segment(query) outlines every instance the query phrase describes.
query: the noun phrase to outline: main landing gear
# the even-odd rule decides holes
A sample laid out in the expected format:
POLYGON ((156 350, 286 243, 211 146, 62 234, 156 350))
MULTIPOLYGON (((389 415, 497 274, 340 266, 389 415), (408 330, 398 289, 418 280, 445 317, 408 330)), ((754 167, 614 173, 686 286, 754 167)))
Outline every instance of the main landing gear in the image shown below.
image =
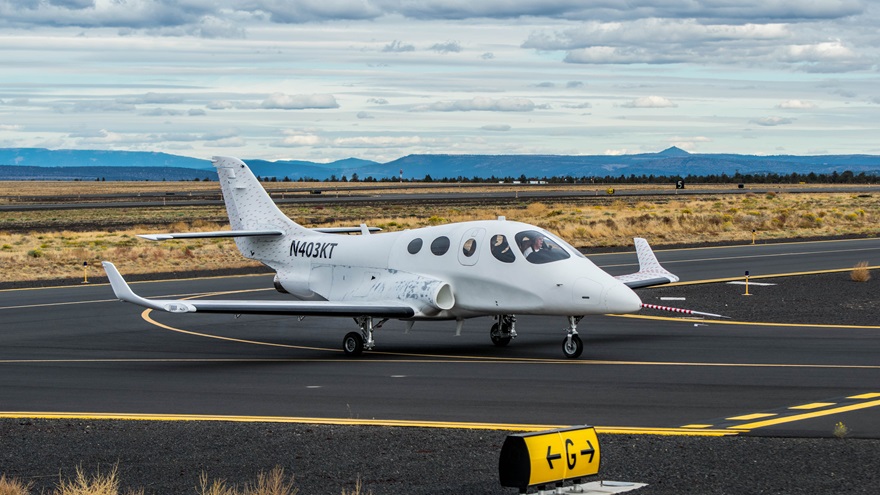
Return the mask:
POLYGON ((577 325, 584 316, 568 316, 569 326, 566 336, 562 343, 562 350, 566 358, 575 359, 579 357, 583 350, 583 344, 577 333, 577 325))
POLYGON ((516 338, 515 323, 516 319, 515 315, 496 315, 496 322, 491 328, 490 333, 490 337, 494 345, 500 347, 505 347, 514 338, 516 338))
POLYGON ((354 318, 354 320, 360 327, 360 333, 356 332, 350 332, 343 338, 343 351, 348 356, 360 356, 364 350, 370 350, 375 346, 375 342, 373 338, 373 330, 380 328, 388 319, 382 319, 379 323, 374 326, 372 317, 365 316, 354 318))

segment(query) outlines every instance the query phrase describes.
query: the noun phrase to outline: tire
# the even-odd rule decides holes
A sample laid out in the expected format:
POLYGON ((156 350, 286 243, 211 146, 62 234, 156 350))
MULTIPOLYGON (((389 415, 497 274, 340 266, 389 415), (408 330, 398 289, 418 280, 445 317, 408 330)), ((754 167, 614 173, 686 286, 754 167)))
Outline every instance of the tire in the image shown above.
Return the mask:
POLYGON ((490 331, 490 336, 492 341, 495 346, 499 347, 503 347, 508 345, 511 340, 509 333, 507 336, 503 335, 501 331, 498 323, 494 323, 490 331))
POLYGON ((583 344, 581 340, 578 335, 572 335, 570 343, 568 337, 565 338, 562 343, 562 347, 563 353, 565 357, 571 359, 575 359, 579 357, 582 353, 583 349, 583 344))
POLYGON ((364 340, 360 333, 354 332, 350 332, 344 337, 343 344, 343 350, 347 356, 358 356, 362 354, 364 346, 364 340))

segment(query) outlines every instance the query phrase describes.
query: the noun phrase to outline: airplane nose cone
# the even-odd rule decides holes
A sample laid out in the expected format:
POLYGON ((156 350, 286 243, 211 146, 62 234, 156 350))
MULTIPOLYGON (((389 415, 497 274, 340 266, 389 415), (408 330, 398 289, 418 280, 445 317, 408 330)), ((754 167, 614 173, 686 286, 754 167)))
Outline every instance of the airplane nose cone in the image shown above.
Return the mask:
POLYGON ((626 313, 634 313, 640 310, 642 302, 632 289, 623 284, 618 284, 609 289, 606 295, 606 309, 607 313, 623 314, 626 313))

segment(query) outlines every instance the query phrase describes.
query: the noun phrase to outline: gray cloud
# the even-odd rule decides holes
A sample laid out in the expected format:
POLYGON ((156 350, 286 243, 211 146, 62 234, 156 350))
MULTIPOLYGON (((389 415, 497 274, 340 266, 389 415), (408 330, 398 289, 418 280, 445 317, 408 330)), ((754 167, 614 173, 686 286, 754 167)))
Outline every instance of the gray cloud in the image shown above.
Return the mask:
POLYGON ((393 52, 397 53, 402 52, 408 52, 415 51, 414 45, 410 44, 404 43, 398 40, 394 40, 382 49, 383 52, 393 52))
POLYGON ((773 116, 769 117, 765 117, 751 120, 750 122, 758 125, 765 126, 776 126, 783 125, 792 124, 794 120, 790 118, 778 117, 773 116))
POLYGON ((444 43, 437 43, 431 46, 429 49, 440 53, 457 53, 462 51, 463 49, 459 43, 455 41, 448 41, 444 43))
MULTIPOLYGON (((61 26, 150 28, 206 23, 210 25, 214 19, 221 23, 235 19, 239 21, 267 21, 282 23, 300 23, 333 20, 361 20, 376 19, 386 16, 401 16, 413 19, 504 19, 531 17, 572 20, 622 21, 645 18, 696 19, 703 23, 727 23, 828 20, 841 19, 862 14, 868 9, 865 0, 822 0, 795 2, 783 0, 741 0, 737 2, 686 2, 662 0, 645 0, 584 2, 580 0, 548 0, 540 2, 529 0, 486 0, 479 2, 451 2, 447 0, 334 0, 302 0, 295 2, 280 0, 251 0, 247 2, 232 0, 170 2, 163 0, 118 0, 111 2, 95 2, 91 0, 0 0, 0 12, 5 23, 12 25, 54 25, 61 26)), ((210 34, 210 27, 203 29, 210 34)))

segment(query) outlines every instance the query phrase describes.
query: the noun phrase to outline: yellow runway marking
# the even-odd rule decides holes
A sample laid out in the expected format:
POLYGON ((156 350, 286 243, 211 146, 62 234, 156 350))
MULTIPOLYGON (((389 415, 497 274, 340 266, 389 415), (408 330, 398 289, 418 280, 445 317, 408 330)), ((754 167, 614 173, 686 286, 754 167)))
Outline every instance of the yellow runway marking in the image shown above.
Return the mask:
POLYGON ((742 424, 731 427, 740 430, 749 430, 786 423, 793 422, 840 413, 880 406, 880 400, 854 404, 814 412, 791 416, 786 416, 752 423, 742 424))
POLYGON ((846 398, 850 399, 867 399, 876 398, 880 397, 880 393, 867 393, 848 397, 846 398))
POLYGON ((793 410, 809 410, 822 408, 831 406, 836 405, 836 403, 824 402, 818 402, 816 403, 806 404, 798 406, 794 406, 787 408, 793 410))
MULTIPOLYGON (((184 414, 101 413, 95 412, 44 412, 10 411, 0 413, 0 418, 15 419, 25 418, 46 419, 113 420, 166 421, 205 421, 283 423, 325 425, 373 426, 491 430, 533 432, 566 427, 571 425, 548 425, 501 423, 425 421, 411 420, 326 418, 310 417, 257 416, 235 416, 184 414)), ((655 428, 647 427, 595 426, 597 432, 605 434, 640 434, 696 436, 726 436, 735 435, 740 432, 727 429, 703 430, 696 431, 679 428, 655 428)))
POLYGON ((739 416, 726 418, 727 420, 732 421, 744 421, 762 418, 774 416, 778 415, 775 413, 756 413, 754 414, 745 415, 739 416))
POLYGON ((668 321, 685 322, 718 325, 749 326, 774 327, 813 328, 848 329, 880 329, 880 326, 862 325, 843 325, 821 324, 791 323, 748 322, 721 320, 712 320, 670 317, 629 314, 619 314, 615 315, 606 315, 615 317, 637 319, 641 319, 661 321, 668 321))

